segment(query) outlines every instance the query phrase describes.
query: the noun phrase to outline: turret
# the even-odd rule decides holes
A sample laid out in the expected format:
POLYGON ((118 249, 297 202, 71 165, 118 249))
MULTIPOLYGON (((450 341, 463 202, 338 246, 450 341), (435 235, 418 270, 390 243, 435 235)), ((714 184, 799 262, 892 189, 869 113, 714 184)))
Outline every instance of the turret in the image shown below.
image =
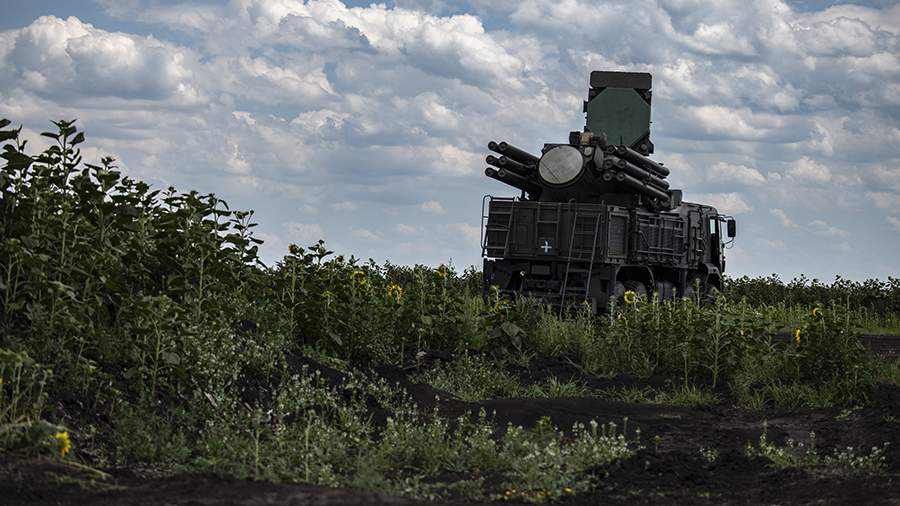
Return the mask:
POLYGON ((486 162, 496 168, 487 168, 485 174, 523 191, 523 198, 551 202, 603 202, 656 209, 671 209, 680 204, 681 190, 671 190, 666 178, 670 170, 647 156, 654 151, 650 137, 650 110, 652 78, 646 73, 596 71, 591 73, 588 100, 583 104, 587 122, 583 131, 570 132, 568 144, 545 144, 539 157, 505 142, 490 142, 487 148, 503 156, 488 156, 486 162))

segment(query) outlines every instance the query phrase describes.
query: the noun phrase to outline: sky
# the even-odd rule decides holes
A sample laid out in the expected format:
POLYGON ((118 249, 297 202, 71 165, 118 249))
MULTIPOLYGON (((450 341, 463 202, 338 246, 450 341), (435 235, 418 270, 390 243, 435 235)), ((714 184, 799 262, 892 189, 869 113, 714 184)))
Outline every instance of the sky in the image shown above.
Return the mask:
POLYGON ((82 152, 88 162, 114 155, 124 173, 157 186, 216 193, 234 209, 254 209, 265 261, 280 259, 289 244, 310 245, 321 239, 335 252, 399 264, 479 266, 482 196, 514 196, 516 191, 483 175, 488 140, 504 140, 535 153, 546 142, 566 142, 569 132, 584 127, 583 106, 591 70, 641 71, 653 74, 653 157, 671 169, 671 186, 684 189, 685 200, 711 204, 738 220, 738 238, 726 253, 730 276, 779 274, 785 280, 801 274, 824 280, 900 277, 900 5, 895 1, 862 2, 747 0, 542 0, 488 1, 398 0, 380 3, 331 0, 164 1, 160 0, 0 0, 0 117, 24 125, 26 137, 39 147, 51 120, 77 118, 88 139, 82 152))

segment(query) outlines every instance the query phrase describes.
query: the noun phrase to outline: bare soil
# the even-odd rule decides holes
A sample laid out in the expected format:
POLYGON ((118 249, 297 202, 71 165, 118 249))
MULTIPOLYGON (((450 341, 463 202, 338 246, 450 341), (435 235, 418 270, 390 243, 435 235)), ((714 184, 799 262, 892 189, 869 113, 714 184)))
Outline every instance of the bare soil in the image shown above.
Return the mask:
MULTIPOLYGON (((599 398, 499 399, 468 403, 425 385, 411 383, 403 370, 381 366, 376 372, 406 388, 423 409, 431 410, 436 404, 442 415, 453 416, 484 409, 499 427, 511 423, 530 427, 546 415, 562 428, 570 428, 575 422, 615 422, 621 429, 626 416, 628 437, 634 437, 638 429, 644 449, 631 458, 596 471, 601 478, 599 487, 591 493, 565 498, 560 505, 616 505, 673 504, 684 505, 753 504, 900 505, 900 389, 895 385, 879 385, 868 407, 853 410, 809 409, 786 411, 750 411, 725 404, 707 409, 618 402, 599 398), (849 446, 868 449, 889 442, 885 473, 861 477, 838 477, 797 470, 777 470, 765 459, 747 457, 743 449, 749 443, 756 443, 765 426, 769 440, 779 444, 788 438, 803 440, 814 431, 820 453, 849 446), (711 462, 700 453, 700 448, 715 449, 719 457, 711 462)), ((219 476, 186 474, 153 478, 132 469, 106 469, 103 474, 60 462, 0 455, 0 505, 182 505, 186 506, 329 505, 408 505, 425 503, 358 490, 240 480, 219 476)), ((663 379, 642 380, 626 377, 612 379, 584 376, 566 362, 546 357, 518 373, 526 380, 538 381, 547 376, 577 378, 595 387, 630 386, 662 386, 663 379)), ((322 370, 331 381, 340 382, 342 374, 299 356, 296 363, 322 370)), ((376 420, 387 414, 372 405, 376 420)), ((452 501, 445 504, 478 504, 464 501, 452 501)))

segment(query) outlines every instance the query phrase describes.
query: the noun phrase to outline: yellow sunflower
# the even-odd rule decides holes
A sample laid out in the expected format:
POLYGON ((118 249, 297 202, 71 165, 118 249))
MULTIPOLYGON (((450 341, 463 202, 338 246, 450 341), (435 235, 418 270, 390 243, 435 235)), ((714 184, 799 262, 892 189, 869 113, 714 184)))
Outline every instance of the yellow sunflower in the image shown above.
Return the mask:
POLYGON ((392 298, 399 303, 403 295, 403 289, 399 284, 391 283, 387 288, 387 292, 388 296, 392 298))
POLYGON ((59 431, 54 434, 54 438, 59 448, 60 457, 65 457, 71 448, 71 443, 70 438, 68 432, 64 431, 59 431))
POLYGON ((632 290, 629 290, 624 293, 624 302, 629 305, 630 305, 634 304, 637 300, 637 296, 636 292, 632 290))
POLYGON ((367 281, 367 275, 365 271, 360 270, 356 270, 351 274, 351 278, 355 286, 362 286, 366 285, 367 281))

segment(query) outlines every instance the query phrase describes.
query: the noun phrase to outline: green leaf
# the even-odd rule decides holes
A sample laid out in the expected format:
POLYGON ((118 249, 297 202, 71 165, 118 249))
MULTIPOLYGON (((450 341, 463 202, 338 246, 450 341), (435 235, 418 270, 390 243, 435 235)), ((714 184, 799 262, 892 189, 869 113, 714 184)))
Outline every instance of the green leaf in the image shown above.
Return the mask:
POLYGON ((71 143, 73 146, 81 143, 84 142, 85 138, 83 132, 78 132, 72 140, 71 143))
POLYGON ((4 128, 9 125, 11 124, 10 120, 3 118, 1 119, 0 120, 0 128, 4 128))
POLYGON ((39 135, 43 136, 57 140, 59 139, 59 135, 58 133, 48 132, 43 132, 39 135))
POLYGON ((9 168, 27 168, 35 161, 30 156, 14 151, 8 151, 0 155, 0 156, 8 161, 7 166, 9 168))
POLYGON ((18 131, 12 130, 14 131, 0 131, 0 142, 12 139, 15 139, 18 135, 18 131))
POLYGON ((507 334, 510 338, 515 337, 524 332, 520 327, 515 324, 511 322, 504 322, 501 326, 501 328, 505 334, 507 334))
POLYGON ((161 357, 166 364, 171 365, 176 365, 180 364, 180 356, 175 353, 171 352, 164 351, 161 353, 161 357))

